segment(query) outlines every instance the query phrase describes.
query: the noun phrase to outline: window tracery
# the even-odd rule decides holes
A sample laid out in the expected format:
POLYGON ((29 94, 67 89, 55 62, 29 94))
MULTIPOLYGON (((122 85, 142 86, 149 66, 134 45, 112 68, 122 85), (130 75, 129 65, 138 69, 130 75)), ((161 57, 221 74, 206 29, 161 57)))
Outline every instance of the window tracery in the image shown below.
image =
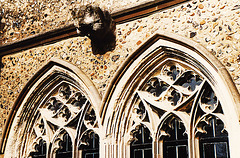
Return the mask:
MULTIPOLYGON (((219 157, 232 157, 236 156, 236 150, 231 143, 232 139, 238 137, 230 130, 232 125, 239 125, 229 121, 229 111, 227 110, 225 98, 221 93, 217 81, 212 74, 216 74, 212 67, 208 65, 211 70, 198 63, 195 52, 191 51, 186 53, 178 50, 187 50, 187 48, 179 46, 184 49, 176 49, 153 44, 158 47, 149 51, 148 50, 131 58, 119 74, 118 78, 109 85, 108 91, 102 101, 102 107, 98 108, 96 104, 101 103, 100 96, 96 102, 93 94, 98 93, 89 87, 88 91, 80 86, 82 82, 76 82, 70 77, 66 75, 51 77, 48 78, 55 78, 48 82, 44 80, 47 88, 39 92, 28 98, 42 98, 22 105, 33 109, 31 113, 24 114, 24 110, 20 111, 17 116, 18 117, 26 114, 20 122, 25 119, 25 127, 11 133, 18 133, 23 136, 22 141, 21 148, 16 151, 24 151, 18 155, 24 157, 58 157, 55 155, 61 154, 61 150, 68 151, 72 153, 71 157, 92 157, 96 158, 101 157, 109 158, 114 157, 124 158, 131 157, 166 157, 194 157, 198 158, 219 157)), ((234 107, 236 103, 230 99, 231 103, 230 107, 234 107)), ((165 45, 171 42, 162 40, 165 45)))
POLYGON ((224 127, 224 114, 219 100, 207 80, 200 74, 183 63, 169 61, 164 63, 160 66, 160 70, 156 69, 150 76, 146 78, 142 85, 135 93, 132 110, 133 112, 128 123, 129 127, 138 125, 139 124, 146 124, 151 128, 150 132, 156 132, 156 137, 154 141, 158 142, 157 148, 158 154, 165 158, 183 157, 185 158, 189 156, 194 147, 201 151, 201 157, 218 157, 220 155, 228 154, 228 136, 223 131, 227 132, 224 127), (218 133, 225 136, 215 138, 208 133, 210 129, 218 129, 218 133), (212 153, 210 156, 205 152, 212 153), (194 135, 190 134, 195 131, 194 135), (219 142, 215 142, 218 138, 219 142), (217 116, 215 117, 209 117, 211 116, 217 116))
POLYGON ((45 158, 46 156, 46 142, 45 141, 41 139, 38 144, 35 145, 34 148, 36 150, 30 153, 30 157, 35 158, 45 158))
POLYGON ((146 126, 142 125, 139 125, 131 132, 133 137, 133 139, 130 146, 130 150, 131 154, 130 157, 133 158, 144 158, 148 156, 148 157, 150 156, 151 158, 152 154, 152 139, 150 135, 150 131, 148 130, 146 126))
POLYGON ((66 132, 63 136, 63 139, 59 141, 58 140, 59 146, 59 147, 56 152, 56 158, 72 158, 72 142, 70 137, 66 132))
POLYGON ((99 158, 99 137, 94 131, 90 130, 88 131, 86 131, 83 135, 80 141, 79 147, 78 148, 82 153, 82 158, 99 158))
MULTIPOLYGON (((49 96, 45 98, 46 102, 45 100, 39 107, 36 112, 35 119, 32 123, 33 123, 33 127, 31 131, 30 135, 32 139, 27 139, 27 144, 32 144, 36 144, 34 149, 25 149, 27 155, 34 157, 44 157, 69 158, 73 156, 77 149, 73 148, 74 142, 77 138, 77 132, 80 127, 83 133, 90 129, 94 129, 98 128, 97 118, 96 117, 95 112, 88 98, 84 94, 82 90, 68 82, 62 82, 55 87, 49 94, 49 96), (82 116, 83 118, 81 122, 82 116)), ((85 136, 83 134, 80 139, 85 136)), ((95 148, 96 144, 95 142, 94 147, 95 148)), ((27 145, 26 148, 29 146, 27 145)))

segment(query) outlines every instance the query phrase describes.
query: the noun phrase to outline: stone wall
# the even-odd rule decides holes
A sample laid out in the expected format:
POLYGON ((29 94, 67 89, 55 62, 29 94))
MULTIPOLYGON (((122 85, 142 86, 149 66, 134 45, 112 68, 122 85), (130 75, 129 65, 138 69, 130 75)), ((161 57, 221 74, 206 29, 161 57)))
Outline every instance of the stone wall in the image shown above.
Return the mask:
MULTIPOLYGON (((108 85, 121 63, 150 37, 160 31, 168 31, 191 39, 202 45, 215 55, 228 70, 232 77, 239 91, 240 91, 240 73, 239 69, 240 63, 240 20, 240 4, 239 0, 193 0, 163 11, 160 11, 146 17, 126 23, 120 24, 116 26, 117 45, 114 51, 108 52, 103 55, 93 55, 90 40, 86 37, 78 37, 65 40, 49 45, 31 49, 11 55, 3 56, 2 61, 4 66, 1 70, 0 89, 0 138, 8 115, 16 99, 26 83, 43 65, 53 57, 59 58, 69 62, 79 67, 93 82, 99 91, 101 95, 104 95, 108 85)), ((4 12, 3 20, 6 24, 3 42, 6 43, 18 40, 22 38, 61 26, 72 23, 69 11, 73 6, 80 5, 84 2, 79 3, 74 1, 52 1, 52 4, 47 1, 29 1, 26 3, 22 1, 9 1, 1 0, 0 5, 4 12)), ((102 7, 111 11, 118 5, 117 1, 112 4, 108 2, 100 4, 102 7)), ((123 6, 123 2, 118 2, 123 6)))
POLYGON ((74 8, 78 8, 82 5, 90 4, 94 5, 99 6, 103 9, 107 10, 110 12, 114 12, 124 9, 122 8, 127 8, 131 7, 148 2, 154 0, 133 0, 129 1, 121 0, 97 0, 99 1, 93 0, 53 0, 49 2, 48 0, 0 0, 0 16, 3 17, 2 22, 6 24, 4 31, 3 44, 4 44, 18 40, 27 37, 46 31, 47 31, 69 24, 73 23, 71 16, 71 12, 74 8))

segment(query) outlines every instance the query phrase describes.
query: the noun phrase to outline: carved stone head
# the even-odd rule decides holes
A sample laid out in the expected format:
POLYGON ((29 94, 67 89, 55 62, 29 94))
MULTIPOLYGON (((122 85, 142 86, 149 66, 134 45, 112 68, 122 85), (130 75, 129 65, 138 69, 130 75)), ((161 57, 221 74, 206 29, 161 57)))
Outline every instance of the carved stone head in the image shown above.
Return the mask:
POLYGON ((75 24, 77 28, 77 30, 80 36, 88 36, 91 40, 92 47, 94 55, 95 54, 103 54, 114 49, 115 47, 116 40, 115 31, 115 24, 111 17, 110 13, 108 11, 104 11, 99 8, 99 7, 89 5, 85 5, 78 9, 76 7, 72 12, 72 16, 75 21, 75 24))

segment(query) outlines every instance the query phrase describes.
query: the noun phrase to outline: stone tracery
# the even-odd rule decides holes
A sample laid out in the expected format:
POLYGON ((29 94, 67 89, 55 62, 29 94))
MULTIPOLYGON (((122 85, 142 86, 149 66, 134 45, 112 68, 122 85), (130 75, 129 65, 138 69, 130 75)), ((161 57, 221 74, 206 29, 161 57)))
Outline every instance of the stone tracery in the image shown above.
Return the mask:
MULTIPOLYGON (((207 80, 205 79, 199 74, 184 64, 176 62, 164 62, 162 65, 160 70, 155 70, 153 74, 144 82, 140 89, 136 90, 134 106, 132 108, 132 116, 128 124, 133 125, 136 129, 141 124, 147 125, 154 134, 156 128, 152 126, 158 124, 158 126, 156 138, 159 143, 159 147, 158 152, 163 151, 164 157, 175 157, 179 154, 185 154, 185 157, 189 157, 190 147, 187 145, 193 146, 194 149, 200 145, 190 141, 190 145, 188 139, 198 139, 197 133, 208 133, 206 125, 208 126, 215 126, 211 128, 219 128, 218 124, 210 123, 210 121, 217 116, 218 122, 222 122, 222 126, 224 126, 224 120, 225 120, 220 102, 207 80), (191 137, 191 130, 195 130, 195 134, 191 137), (175 130, 180 130, 181 132, 177 131, 175 130), (181 121, 182 119, 186 121, 181 121), (203 125, 204 121, 205 125, 203 125)), ((224 151, 228 153, 228 139, 225 135, 224 140, 226 148, 224 151)), ((218 154, 224 154, 219 151, 218 150, 218 154)), ((217 154, 211 156, 217 157, 217 154)), ((218 146, 217 142, 215 146, 218 146)))
MULTIPOLYGON (((207 77, 206 73, 193 66, 190 63, 179 60, 183 58, 174 57, 179 51, 172 49, 168 52, 166 47, 161 47, 157 53, 152 52, 149 58, 153 59, 162 55, 164 60, 157 60, 150 64, 134 65, 134 69, 133 73, 137 70, 137 77, 127 74, 131 81, 125 80, 126 85, 120 85, 125 88, 120 90, 120 95, 109 95, 109 100, 113 99, 112 104, 105 104, 110 107, 110 115, 98 115, 97 106, 93 106, 92 102, 94 97, 90 97, 78 84, 64 80, 57 83, 45 97, 36 110, 36 113, 31 121, 34 127, 30 134, 26 137, 28 141, 22 143, 23 149, 30 144, 40 144, 40 140, 44 141, 48 144, 53 143, 52 147, 47 145, 48 154, 53 154, 60 150, 60 142, 64 142, 64 135, 68 134, 72 141, 73 145, 73 157, 79 157, 84 151, 83 147, 101 149, 100 153, 101 157, 111 158, 111 154, 125 153, 117 156, 122 157, 128 157, 131 152, 128 148, 137 141, 136 134, 141 134, 139 127, 144 127, 151 138, 152 144, 147 151, 152 151, 152 154, 162 155, 163 148, 175 146, 168 142, 174 135, 174 131, 178 126, 185 142, 187 138, 188 145, 184 144, 187 149, 185 154, 194 157, 194 150, 204 146, 205 136, 203 136, 211 127, 220 125, 222 133, 229 133, 228 122, 225 115, 227 110, 221 105, 225 102, 219 98, 219 94, 212 81, 207 77), (95 136, 99 139, 99 145, 104 145, 99 147, 90 144, 95 136), (215 125, 212 123, 214 119, 217 120, 215 125)), ((27 149, 25 154, 37 153, 36 149, 27 149)), ((224 143, 228 145, 228 137, 224 135, 224 142, 220 146, 224 143)), ((219 148, 219 144, 215 144, 214 148, 219 148)))
MULTIPOLYGON (((87 130, 92 127, 97 128, 97 122, 95 113, 93 108, 90 102, 86 97, 81 90, 74 86, 66 82, 64 82, 57 86, 51 93, 47 100, 43 105, 38 108, 38 119, 34 122, 33 129, 30 135, 34 136, 34 139, 29 139, 27 144, 36 144, 33 150, 27 148, 28 153, 31 153, 26 155, 43 155, 43 152, 44 151, 37 149, 43 146, 43 141, 46 149, 46 145, 47 147, 48 153, 52 153, 49 155, 58 155, 62 153, 70 153, 67 155, 72 155, 74 148, 70 147, 72 144, 71 142, 75 140, 75 137, 70 136, 67 131, 68 131, 74 134, 72 136, 76 135, 77 127, 76 125, 80 123, 79 120, 79 116, 83 114, 84 118, 83 123, 87 130), (51 148, 49 143, 53 144, 51 148), (55 140, 52 142, 51 140, 55 140)), ((47 155, 45 150, 44 154, 47 155)))

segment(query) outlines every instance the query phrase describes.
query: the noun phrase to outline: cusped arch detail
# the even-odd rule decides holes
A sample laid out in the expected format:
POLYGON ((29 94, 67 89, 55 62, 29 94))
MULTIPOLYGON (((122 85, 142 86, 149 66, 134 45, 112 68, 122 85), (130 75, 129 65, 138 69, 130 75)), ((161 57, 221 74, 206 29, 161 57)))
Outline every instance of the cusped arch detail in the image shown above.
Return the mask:
MULTIPOLYGON (((68 126, 72 126, 76 116, 76 118, 80 117, 83 122, 84 118, 83 114, 90 107, 94 109, 96 120, 100 121, 99 110, 99 106, 101 102, 101 98, 97 89, 88 77, 77 67, 65 61, 55 58, 53 58, 43 66, 29 81, 23 89, 15 102, 8 119, 6 125, 3 136, 3 139, 1 143, 1 152, 12 153, 14 156, 25 153, 21 153, 24 149, 17 137, 22 134, 22 140, 26 140, 30 137, 25 134, 31 130, 29 126, 33 126, 33 123, 38 121, 37 125, 46 124, 45 117, 51 115, 50 121, 57 123, 55 124, 59 129, 68 126), (60 121, 53 120, 58 117, 61 117, 60 121), (45 112, 45 116, 41 115, 45 112), (11 146, 11 149, 8 147, 11 146)), ((53 128, 51 124, 48 128, 53 128)), ((38 130, 43 133, 45 131, 38 130)), ((53 135, 53 133, 49 133, 49 135, 53 135)), ((80 128, 76 126, 75 129, 80 128)))
POLYGON ((121 94, 131 93, 128 88, 136 81, 135 79, 145 72, 146 68, 153 68, 156 64, 152 64, 152 62, 157 61, 167 61, 174 60, 180 62, 186 63, 203 75, 207 78, 211 85, 215 87, 218 92, 223 98, 227 97, 229 98, 224 100, 232 101, 231 102, 237 114, 238 118, 240 118, 240 96, 236 87, 232 80, 230 75, 224 65, 205 48, 199 44, 187 38, 174 34, 166 32, 159 32, 150 38, 133 53, 126 60, 120 67, 115 75, 108 88, 103 98, 102 105, 100 111, 104 123, 109 119, 107 113, 111 111, 113 107, 111 107, 118 104, 111 104, 112 106, 109 106, 109 103, 115 99, 120 100, 122 99, 121 94), (174 50, 176 53, 168 54, 162 49, 163 47, 168 48, 169 51, 174 50), (223 94, 221 94, 221 88, 223 88, 227 91, 223 94))
POLYGON ((180 115, 177 113, 169 113, 165 115, 159 124, 157 130, 155 138, 159 140, 159 139, 163 139, 160 137, 165 136, 166 136, 166 134, 164 131, 162 134, 162 129, 165 124, 169 124, 169 122, 170 122, 175 119, 176 119, 183 123, 184 126, 186 131, 189 131, 189 126, 184 115, 183 117, 180 113, 180 115))
MULTIPOLYGON (((145 93, 145 86, 154 76, 159 87, 160 83, 169 88, 176 89, 180 86, 182 91, 190 98, 198 97, 196 101, 192 101, 191 104, 196 104, 202 101, 199 94, 207 84, 213 92, 217 97, 221 103, 222 110, 225 116, 228 126, 231 127, 230 137, 233 138, 233 137, 237 138, 237 131, 240 131, 239 125, 240 115, 240 98, 239 93, 228 72, 224 66, 206 49, 199 44, 187 38, 166 32, 160 32, 153 36, 132 54, 127 59, 121 66, 110 84, 107 91, 104 95, 100 113, 103 122, 102 123, 106 131, 106 135, 111 135, 116 142, 120 141, 124 134, 129 132, 130 127, 141 119, 151 126, 152 132, 156 132, 159 122, 157 122, 155 118, 160 118, 152 111, 155 111, 157 107, 157 101, 162 101, 162 104, 166 99, 145 93), (182 69, 185 77, 190 76, 189 80, 186 82, 172 80, 181 80, 181 73, 182 69), (145 110, 148 114, 144 114, 144 119, 141 118, 145 110), (168 77, 158 79, 159 75, 168 77), (151 99, 156 100, 151 102, 151 99), (171 77, 175 79, 166 78, 171 77), (178 70, 178 65, 180 65, 178 70), (190 83, 192 81, 195 83, 190 83), (133 120, 132 122, 128 120, 133 120)), ((194 117, 194 109, 190 109, 183 96, 183 93, 179 93, 175 90, 170 92, 178 99, 174 99, 174 97, 168 97, 167 106, 163 106, 159 109, 159 114, 160 116, 162 111, 174 112, 175 111, 184 111, 194 117)), ((213 104, 210 110, 202 110, 205 112, 215 112, 211 109, 217 108, 218 105, 213 104)), ((238 150, 232 146, 231 150, 238 150)), ((230 139, 230 143, 235 139, 230 139)), ((189 116, 189 120, 193 119, 189 116)))

